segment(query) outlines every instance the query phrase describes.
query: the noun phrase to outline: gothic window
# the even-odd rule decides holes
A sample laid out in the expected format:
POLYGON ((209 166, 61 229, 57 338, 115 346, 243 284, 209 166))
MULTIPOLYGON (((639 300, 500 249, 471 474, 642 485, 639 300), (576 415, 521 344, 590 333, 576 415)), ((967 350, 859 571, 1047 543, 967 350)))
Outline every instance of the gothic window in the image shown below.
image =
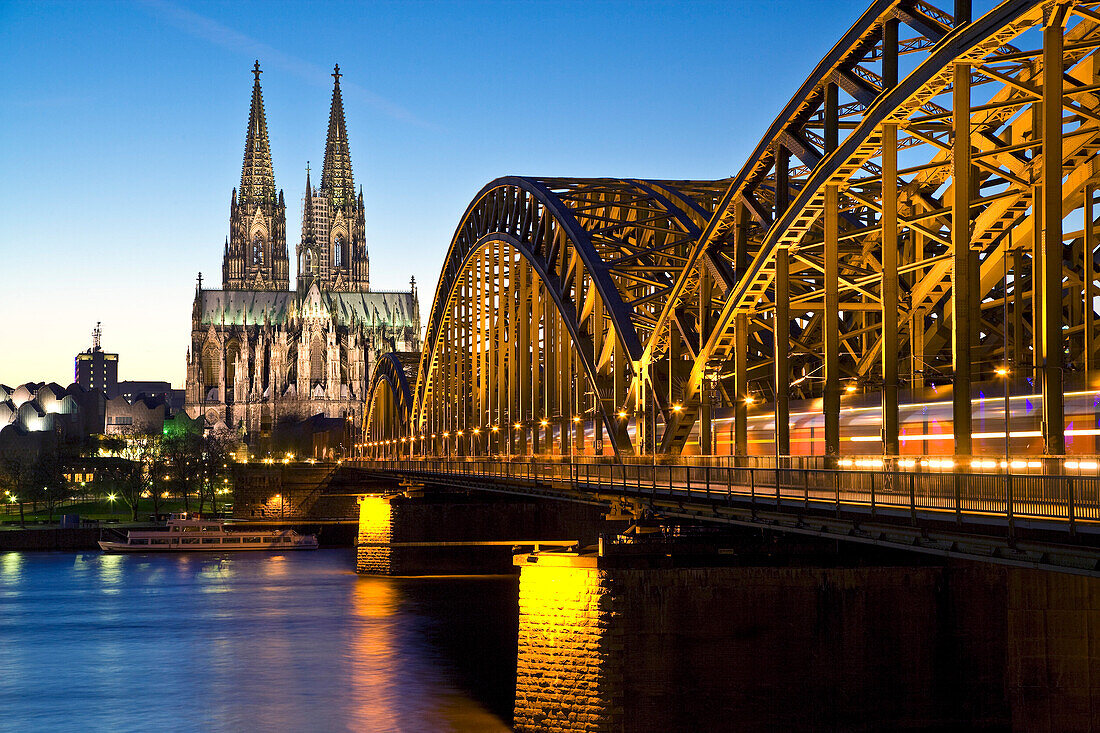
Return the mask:
POLYGON ((257 233, 253 238, 252 247, 252 265, 263 265, 263 241, 261 236, 257 233))
POLYGON ((310 382, 311 386, 319 383, 323 383, 325 378, 324 369, 324 358, 325 356, 323 343, 319 336, 315 336, 310 346, 310 382))
POLYGON ((216 388, 220 386, 220 364, 219 355, 217 347, 214 343, 208 343, 204 349, 201 363, 203 373, 202 380, 205 389, 216 388))
POLYGON ((344 248, 344 239, 342 235, 337 235, 334 242, 334 265, 337 267, 344 267, 344 256, 343 252, 344 248))

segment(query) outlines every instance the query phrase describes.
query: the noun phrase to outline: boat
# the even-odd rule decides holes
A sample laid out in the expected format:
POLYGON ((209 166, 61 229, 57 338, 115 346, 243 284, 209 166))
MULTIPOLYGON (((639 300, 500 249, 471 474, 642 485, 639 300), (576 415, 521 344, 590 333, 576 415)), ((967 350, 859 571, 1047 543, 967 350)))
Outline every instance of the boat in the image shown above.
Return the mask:
POLYGON ((186 514, 172 514, 168 520, 165 529, 145 530, 128 530, 126 540, 101 540, 97 543, 103 551, 109 553, 134 552, 255 551, 273 551, 318 549, 317 535, 303 535, 291 529, 277 530, 256 530, 232 528, 227 521, 190 517, 186 514))

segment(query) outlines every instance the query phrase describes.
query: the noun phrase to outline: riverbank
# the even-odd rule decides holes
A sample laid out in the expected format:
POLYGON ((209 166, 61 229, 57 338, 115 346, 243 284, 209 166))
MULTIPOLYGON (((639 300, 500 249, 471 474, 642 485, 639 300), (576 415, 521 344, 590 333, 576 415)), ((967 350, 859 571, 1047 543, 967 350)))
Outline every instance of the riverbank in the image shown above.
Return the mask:
POLYGON ((6 529, 0 532, 0 551, 63 551, 94 550, 99 549, 97 542, 101 532, 100 528, 38 527, 22 529, 6 529))
MULTIPOLYGON (((68 551, 99 550, 98 541, 101 537, 101 533, 109 529, 124 534, 131 529, 153 529, 164 525, 146 522, 134 523, 104 524, 98 527, 61 527, 56 525, 24 528, 14 527, 0 528, 0 551, 68 551)), ((322 548, 347 548, 354 546, 357 529, 356 524, 323 526, 305 524, 288 527, 283 526, 250 524, 251 529, 292 528, 303 534, 316 534, 322 548)))

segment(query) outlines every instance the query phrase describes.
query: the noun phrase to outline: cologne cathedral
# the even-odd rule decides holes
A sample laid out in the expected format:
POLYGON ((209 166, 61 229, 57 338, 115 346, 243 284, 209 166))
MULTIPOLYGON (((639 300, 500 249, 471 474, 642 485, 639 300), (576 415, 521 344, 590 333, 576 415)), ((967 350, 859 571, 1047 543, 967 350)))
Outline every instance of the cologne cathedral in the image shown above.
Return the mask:
POLYGON ((293 423, 317 415, 359 421, 373 364, 380 353, 420 350, 419 306, 414 280, 408 292, 371 291, 362 192, 355 191, 341 92, 339 66, 335 70, 327 137, 319 187, 313 187, 307 165, 300 244, 296 247, 296 283, 291 290, 283 191, 276 189, 257 62, 253 70, 254 78, 240 187, 231 194, 229 235, 224 246, 221 289, 204 289, 200 274, 193 304, 191 343, 187 354, 186 411, 193 417, 204 415, 207 425, 223 424, 244 434, 251 443, 268 436, 276 425, 293 423))

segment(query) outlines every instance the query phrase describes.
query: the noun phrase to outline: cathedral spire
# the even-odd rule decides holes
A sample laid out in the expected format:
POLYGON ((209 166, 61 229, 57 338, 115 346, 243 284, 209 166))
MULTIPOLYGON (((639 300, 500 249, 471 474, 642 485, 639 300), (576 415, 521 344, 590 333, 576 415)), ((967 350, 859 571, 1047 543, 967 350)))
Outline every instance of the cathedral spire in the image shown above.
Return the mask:
POLYGON ((310 179, 310 169, 307 161, 306 173, 305 194, 305 202, 303 218, 303 229, 304 237, 303 241, 307 243, 313 243, 314 239, 313 191, 310 179))
POLYGON ((334 205, 339 208, 351 203, 354 197, 354 186, 339 78, 342 76, 337 63, 333 71, 334 83, 322 175, 321 190, 330 197, 334 205))
POLYGON ((253 68, 254 80, 242 171, 240 190, 240 200, 244 203, 258 203, 275 199, 275 184, 260 82, 260 71, 258 59, 253 68))

